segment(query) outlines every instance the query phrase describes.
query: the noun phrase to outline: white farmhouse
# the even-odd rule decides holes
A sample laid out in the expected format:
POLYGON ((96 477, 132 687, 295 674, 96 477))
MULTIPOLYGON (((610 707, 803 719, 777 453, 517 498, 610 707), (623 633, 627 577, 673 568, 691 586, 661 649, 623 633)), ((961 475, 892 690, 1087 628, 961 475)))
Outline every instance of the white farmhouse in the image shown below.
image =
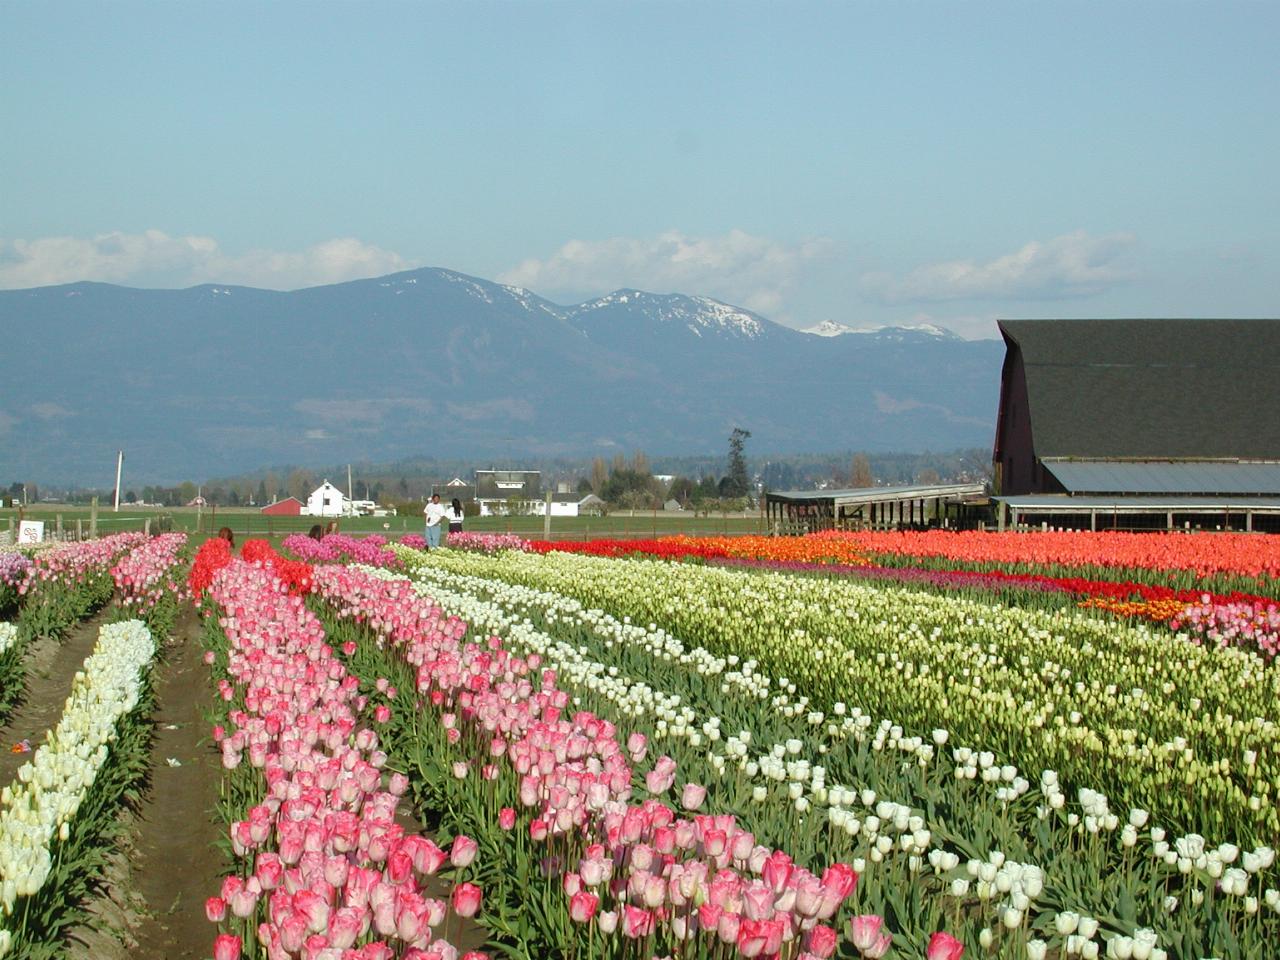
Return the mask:
POLYGON ((321 485, 312 491, 300 512, 303 515, 329 517, 349 516, 353 512, 351 502, 341 490, 325 479, 321 485))

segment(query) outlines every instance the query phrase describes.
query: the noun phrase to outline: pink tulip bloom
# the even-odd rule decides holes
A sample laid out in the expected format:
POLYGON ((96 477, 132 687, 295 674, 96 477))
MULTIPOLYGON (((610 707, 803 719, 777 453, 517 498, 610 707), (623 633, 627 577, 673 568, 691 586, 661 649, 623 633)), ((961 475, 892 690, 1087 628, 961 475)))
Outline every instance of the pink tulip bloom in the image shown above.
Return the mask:
POLYGON ((626 748, 632 762, 636 764, 643 762, 647 747, 647 739, 644 734, 638 732, 634 732, 628 736, 626 743, 626 748))
POLYGON ((570 916, 573 921, 579 923, 587 923, 593 918, 599 906, 599 896, 586 891, 580 891, 571 897, 569 907, 570 916))
POLYGON ((225 919, 227 912, 227 902, 220 897, 209 897, 205 903, 205 910, 207 918, 210 922, 219 923, 225 919))
POLYGON ((513 829, 516 819, 516 813, 514 809, 510 807, 505 807, 500 810, 498 820, 500 828, 505 831, 513 829))
POLYGON ((213 951, 214 960, 239 960, 242 955, 242 943, 240 937, 227 934, 220 934, 215 939, 213 951))
POLYGON ((454 913, 461 917, 473 917, 479 911, 482 895, 481 889, 475 884, 467 882, 454 887, 451 900, 454 913))
POLYGON ((717 858, 723 854, 727 845, 727 836, 725 831, 713 828, 704 831, 702 840, 704 852, 708 857, 717 858))
POLYGON ((882 931, 883 917, 873 914, 854 916, 850 921, 850 940, 862 955, 873 960, 884 956, 891 943, 891 937, 882 931))
POLYGON ((328 935, 330 945, 339 949, 347 949, 352 947, 363 932, 362 912, 352 907, 341 907, 333 913, 330 919, 328 935))
POLYGON ((686 783, 682 791, 681 800, 682 807, 686 810, 692 811, 700 808, 705 798, 707 792, 705 787, 694 783, 686 783))
POLYGON ((754 921, 766 920, 772 918, 774 911, 774 893, 768 885, 761 882, 754 882, 747 886, 742 895, 743 903, 743 912, 746 917, 754 921))
POLYGON ((960 960, 964 950, 963 944, 956 938, 948 933, 939 931, 933 934, 927 947, 926 954, 927 960, 960 960))
POLYGON ((478 852, 478 845, 475 840, 464 835, 455 836, 450 852, 450 862, 456 868, 465 868, 473 862, 478 852))
POLYGON ((738 951, 742 956, 750 958, 777 953, 781 946, 782 928, 781 921, 742 919, 739 925, 736 943, 738 951))
POLYGON ((402 902, 396 912, 396 935, 407 943, 411 943, 419 939, 426 928, 427 910, 419 908, 410 902, 402 902))
POLYGON ((640 939, 648 936, 654 931, 655 923, 653 911, 633 906, 629 904, 623 907, 623 935, 630 939, 640 939))
POLYGON ((838 936, 835 929, 826 925, 817 925, 807 932, 804 942, 805 949, 814 956, 823 960, 830 957, 834 954, 838 941, 838 936))

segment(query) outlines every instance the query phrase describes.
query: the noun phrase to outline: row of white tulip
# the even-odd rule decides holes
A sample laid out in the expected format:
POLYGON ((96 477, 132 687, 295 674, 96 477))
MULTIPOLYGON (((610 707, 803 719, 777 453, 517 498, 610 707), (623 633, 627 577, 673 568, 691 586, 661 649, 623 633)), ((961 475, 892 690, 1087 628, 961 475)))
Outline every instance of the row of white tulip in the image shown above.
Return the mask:
POLYGON ((15 624, 7 622, 0 622, 0 654, 5 653, 13 647, 17 639, 18 630, 15 624))
POLYGON ((132 620, 103 625, 94 650, 75 675, 61 718, 27 762, 20 767, 15 781, 0 792, 0 957, 10 952, 15 930, 23 925, 23 901, 42 890, 54 866, 58 844, 67 840, 77 813, 111 751, 119 721, 137 706, 143 682, 157 646, 143 622, 132 620))

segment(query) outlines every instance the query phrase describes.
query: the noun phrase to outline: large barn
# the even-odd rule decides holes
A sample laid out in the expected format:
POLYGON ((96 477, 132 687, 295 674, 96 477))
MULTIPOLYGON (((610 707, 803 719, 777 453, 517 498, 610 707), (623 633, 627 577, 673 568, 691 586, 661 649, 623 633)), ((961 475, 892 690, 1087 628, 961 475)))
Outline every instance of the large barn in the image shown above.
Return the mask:
POLYGON ((1131 319, 1127 320, 1004 320, 999 325, 1006 344, 993 460, 997 498, 1014 521, 1095 528, 1189 527, 1233 529, 1277 529, 1280 516, 1280 320, 1131 319))

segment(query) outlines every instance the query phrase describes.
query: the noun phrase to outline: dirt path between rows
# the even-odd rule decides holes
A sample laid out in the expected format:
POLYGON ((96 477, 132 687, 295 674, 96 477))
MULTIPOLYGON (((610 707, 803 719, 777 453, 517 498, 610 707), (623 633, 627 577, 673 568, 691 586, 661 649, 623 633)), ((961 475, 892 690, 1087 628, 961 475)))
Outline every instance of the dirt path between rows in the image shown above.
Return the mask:
POLYGON ((146 905, 134 935, 137 945, 127 956, 140 960, 178 960, 210 957, 217 929, 204 915, 204 901, 219 892, 224 860, 214 845, 221 836, 213 816, 221 778, 220 758, 212 745, 203 710, 210 704, 209 671, 202 659, 200 619, 190 605, 184 605, 173 637, 155 674, 156 707, 151 782, 138 815, 136 843, 131 860, 132 888, 146 905))

